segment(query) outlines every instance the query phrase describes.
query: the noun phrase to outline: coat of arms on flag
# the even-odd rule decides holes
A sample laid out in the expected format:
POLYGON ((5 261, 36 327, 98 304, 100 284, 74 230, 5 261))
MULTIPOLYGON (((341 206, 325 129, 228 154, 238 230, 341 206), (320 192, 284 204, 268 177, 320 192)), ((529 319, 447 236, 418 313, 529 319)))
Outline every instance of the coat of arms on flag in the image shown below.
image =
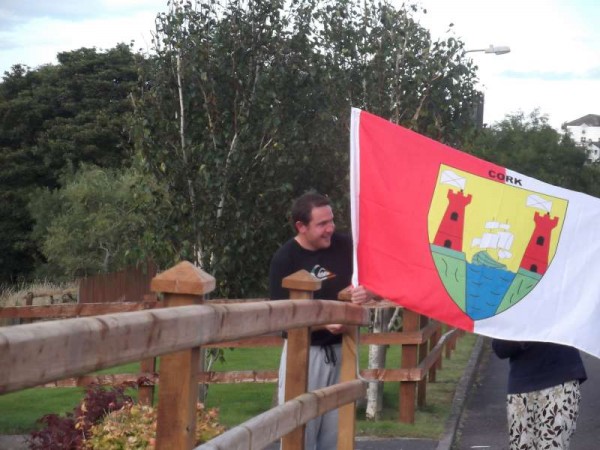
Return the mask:
POLYGON ((446 290, 455 303, 473 320, 488 318, 505 310, 516 304, 532 290, 546 271, 555 253, 568 201, 534 192, 493 179, 480 177, 442 164, 429 213, 429 237, 433 259, 446 290))
POLYGON ((600 329, 592 318, 600 317, 600 199, 548 184, 457 150, 358 109, 353 109, 351 129, 351 208, 354 245, 354 283, 363 285, 368 289, 402 306, 454 326, 485 335, 510 340, 549 341, 573 346, 600 357, 600 329))

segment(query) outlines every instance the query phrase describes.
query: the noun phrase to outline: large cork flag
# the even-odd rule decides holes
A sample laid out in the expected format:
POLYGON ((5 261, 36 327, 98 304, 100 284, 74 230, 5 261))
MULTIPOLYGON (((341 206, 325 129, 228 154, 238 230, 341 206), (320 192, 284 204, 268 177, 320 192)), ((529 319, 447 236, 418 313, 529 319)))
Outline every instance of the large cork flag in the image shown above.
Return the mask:
POLYGON ((354 281, 402 306, 454 326, 487 336, 512 340, 545 341, 571 345, 600 358, 600 199, 551 185, 469 155, 358 109, 353 109, 351 131, 351 203, 355 258, 354 281))

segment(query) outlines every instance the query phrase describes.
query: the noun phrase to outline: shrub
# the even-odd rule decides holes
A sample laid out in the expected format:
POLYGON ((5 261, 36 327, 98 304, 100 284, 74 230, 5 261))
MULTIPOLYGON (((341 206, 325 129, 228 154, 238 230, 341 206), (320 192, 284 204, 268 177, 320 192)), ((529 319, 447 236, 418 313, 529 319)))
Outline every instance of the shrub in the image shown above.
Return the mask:
POLYGON ((132 398, 124 393, 129 384, 107 388, 97 385, 92 385, 87 388, 82 402, 70 413, 63 417, 56 414, 45 415, 37 421, 45 427, 40 430, 31 432, 29 440, 29 449, 34 450, 77 450, 82 448, 86 439, 89 435, 91 427, 98 422, 107 414, 113 411, 121 409, 124 405, 132 402, 132 398))
MULTIPOLYGON (((113 450, 150 450, 155 448, 157 413, 155 408, 148 406, 129 403, 119 410, 106 415, 102 421, 91 428, 89 438, 85 443, 87 449, 100 449, 109 448, 113 450)), ((196 436, 196 444, 203 443, 224 432, 224 427, 218 424, 218 413, 216 409, 206 410, 202 404, 198 404, 197 409, 196 436)))

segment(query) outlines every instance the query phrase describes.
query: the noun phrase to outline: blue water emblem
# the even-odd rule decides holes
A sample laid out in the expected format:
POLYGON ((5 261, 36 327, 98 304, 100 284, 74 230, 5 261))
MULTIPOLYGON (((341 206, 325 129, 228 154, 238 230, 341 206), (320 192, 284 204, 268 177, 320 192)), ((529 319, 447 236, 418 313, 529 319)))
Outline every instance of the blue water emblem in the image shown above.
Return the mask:
POLYGON ((505 269, 470 263, 466 262, 466 314, 475 320, 484 319, 494 316, 510 286, 516 274, 505 269))

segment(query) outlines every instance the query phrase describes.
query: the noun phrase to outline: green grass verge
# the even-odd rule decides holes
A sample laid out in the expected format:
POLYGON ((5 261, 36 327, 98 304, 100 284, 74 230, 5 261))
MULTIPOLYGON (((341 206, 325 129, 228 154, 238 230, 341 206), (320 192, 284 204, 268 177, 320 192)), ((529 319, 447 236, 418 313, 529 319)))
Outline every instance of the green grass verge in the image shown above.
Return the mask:
MULTIPOLYGON (((417 410, 414 425, 398 423, 399 383, 386 383, 384 389, 384 407, 380 421, 365 421, 364 408, 359 407, 357 413, 357 434, 362 435, 386 437, 399 436, 437 439, 442 432, 450 411, 455 387, 462 374, 470 355, 476 336, 468 334, 458 340, 457 348, 452 354, 451 359, 444 359, 443 369, 437 372, 437 382, 427 384, 427 405, 417 410)), ((36 420, 43 415, 54 412, 63 413, 72 410, 82 398, 82 390, 77 388, 36 388, 0 396, 0 434, 27 433, 35 427, 36 420)), ((210 385, 206 405, 219 408, 221 423, 228 427, 234 426, 271 408, 274 403, 276 387, 272 382, 261 384, 244 384, 210 385)), ((220 362, 215 365, 214 370, 259 370, 278 369, 280 350, 275 348, 229 349, 225 354, 225 362, 220 362)), ((139 364, 130 364, 102 371, 104 373, 134 373, 138 370, 139 364)), ((387 368, 399 367, 400 349, 394 348, 388 351, 387 368)), ((361 368, 366 368, 367 346, 360 346, 361 368)))
MULTIPOLYGON (((36 421, 44 415, 54 413, 62 414, 72 411, 82 399, 84 390, 80 388, 33 388, 7 394, 0 395, 0 434, 18 434, 27 433, 36 428, 36 421)), ((96 372, 97 373, 137 373, 139 369, 139 362, 125 365, 96 372)), ((135 392, 131 391, 129 395, 135 396, 135 392)))
POLYGON ((70 412, 78 403, 82 397, 83 390, 78 388, 55 388, 51 389, 43 388, 33 388, 0 396, 0 434, 22 434, 27 433, 35 428, 36 420, 46 414, 55 413, 63 413, 70 412))
POLYGON ((466 334, 458 340, 456 349, 452 354, 450 359, 443 359, 443 369, 436 372, 436 383, 427 383, 426 406, 416 409, 414 424, 403 424, 398 421, 399 399, 399 383, 385 383, 384 390, 384 405, 380 420, 376 421, 369 421, 365 420, 364 408, 357 408, 357 435, 387 437, 401 436, 406 437, 438 439, 443 432, 446 422, 449 417, 455 390, 470 357, 477 337, 471 334, 466 334))

